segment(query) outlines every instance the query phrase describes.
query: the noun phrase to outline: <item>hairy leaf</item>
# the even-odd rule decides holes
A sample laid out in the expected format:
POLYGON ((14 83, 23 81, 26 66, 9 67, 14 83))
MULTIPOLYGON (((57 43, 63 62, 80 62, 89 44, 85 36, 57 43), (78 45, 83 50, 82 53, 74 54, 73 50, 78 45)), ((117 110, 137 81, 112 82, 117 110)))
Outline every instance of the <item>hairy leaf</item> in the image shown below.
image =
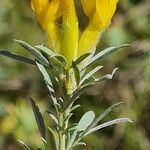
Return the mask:
POLYGON ((46 84, 48 89, 49 89, 50 92, 54 92, 53 86, 50 78, 49 75, 44 67, 44 66, 37 62, 36 63, 37 65, 44 78, 46 84))
POLYGON ((22 141, 20 140, 16 140, 23 145, 26 150, 30 150, 30 149, 27 144, 26 144, 22 141))
POLYGON ((115 119, 102 124, 95 127, 88 131, 86 135, 87 135, 101 129, 115 124, 121 123, 132 122, 129 118, 117 118, 119 119, 115 119))
POLYGON ((97 61, 101 61, 100 60, 114 52, 123 47, 129 46, 129 44, 126 44, 122 45, 118 47, 111 47, 107 48, 102 51, 101 51, 97 54, 95 55, 87 62, 86 67, 87 67, 97 62, 97 61))
POLYGON ((21 45, 21 46, 27 50, 41 63, 45 65, 48 65, 49 67, 49 63, 47 59, 36 49, 27 43, 23 41, 19 40, 14 39, 16 40, 15 41, 21 45))
POLYGON ((30 97, 30 102, 33 110, 36 121, 41 135, 41 137, 45 139, 46 134, 45 136, 46 133, 45 132, 45 124, 41 113, 38 107, 35 103, 33 99, 31 98, 30 97))
POLYGON ((100 121, 112 111, 113 111, 113 109, 122 104, 124 103, 122 102, 115 104, 110 107, 107 109, 94 120, 90 127, 91 128, 92 128, 97 125, 100 121))
POLYGON ((85 131, 88 127, 93 121, 95 117, 95 113, 93 111, 89 111, 85 113, 81 118, 78 125, 78 131, 85 131))
POLYGON ((87 58, 91 53, 86 53, 82 55, 74 62, 77 66, 79 64, 87 58))
POLYGON ((80 82, 80 73, 79 69, 74 62, 72 64, 74 72, 76 83, 78 86, 80 82))
POLYGON ((99 82, 105 80, 111 80, 113 77, 115 73, 119 68, 115 68, 115 70, 114 68, 111 74, 107 74, 95 80, 97 82, 99 82))
POLYGON ((92 76, 102 68, 103 68, 103 66, 99 66, 93 69, 89 72, 86 74, 85 74, 80 83, 80 85, 86 80, 92 76))
POLYGON ((2 50, 0 52, 1 55, 8 57, 12 59, 26 63, 32 65, 36 65, 35 61, 30 59, 23 56, 18 55, 14 53, 2 50))

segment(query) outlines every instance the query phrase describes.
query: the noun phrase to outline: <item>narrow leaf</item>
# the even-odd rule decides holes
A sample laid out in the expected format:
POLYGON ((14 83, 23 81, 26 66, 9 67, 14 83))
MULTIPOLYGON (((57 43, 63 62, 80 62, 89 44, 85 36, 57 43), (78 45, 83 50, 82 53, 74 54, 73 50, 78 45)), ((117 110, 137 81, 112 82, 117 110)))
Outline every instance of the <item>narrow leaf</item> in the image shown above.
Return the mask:
POLYGON ((19 40, 14 39, 16 40, 15 41, 21 45, 21 46, 27 50, 39 61, 41 61, 39 62, 45 65, 49 65, 49 63, 45 57, 36 49, 27 43, 23 41, 19 40))
POLYGON ((52 135, 53 136, 56 148, 58 150, 59 142, 59 137, 57 132, 53 130, 52 130, 49 126, 48 129, 52 135))
POLYGON ((80 132, 81 131, 85 131, 87 128, 93 121, 95 117, 95 113, 93 111, 89 111, 85 113, 81 118, 78 125, 78 131, 80 132))
POLYGON ((53 114, 49 113, 50 117, 54 120, 56 124, 58 124, 58 120, 53 114))
POLYGON ((78 104, 78 105, 73 106, 70 111, 71 112, 75 110, 80 107, 82 106, 78 104))
POLYGON ((67 66, 67 62, 66 58, 62 55, 56 55, 52 57, 56 59, 66 67, 67 66))
POLYGON ((73 61, 72 64, 74 72, 76 83, 78 86, 80 82, 80 73, 79 69, 73 61))
POLYGON ((86 74, 85 75, 82 79, 80 83, 80 85, 86 80, 92 76, 102 68, 103 68, 103 66, 99 66, 95 68, 88 73, 86 74))
POLYGON ((37 65, 44 78, 44 80, 47 86, 50 91, 50 92, 54 92, 53 86, 50 78, 49 75, 43 65, 42 65, 37 62, 36 63, 37 65))
POLYGON ((113 77, 115 73, 119 68, 115 68, 112 72, 111 74, 107 74, 95 80, 97 82, 99 82, 105 80, 111 80, 113 77))
POLYGON ((89 65, 96 63, 94 62, 98 61, 107 56, 114 52, 123 47, 129 46, 129 44, 126 44, 122 45, 118 47, 110 47, 105 49, 92 57, 87 63, 86 67, 91 66, 89 65))
POLYGON ((99 115, 99 117, 95 119, 93 123, 91 124, 90 128, 92 128, 96 126, 100 121, 112 111, 113 111, 113 109, 122 104, 124 103, 122 102, 115 104, 110 107, 103 112, 103 113, 99 115))
POLYGON ((17 140, 19 143, 23 145, 26 150, 30 150, 30 149, 27 144, 26 144, 22 141, 21 140, 17 140))
POLYGON ((77 66, 79 64, 87 58, 91 53, 86 53, 82 55, 74 62, 77 66))
POLYGON ((115 119, 102 124, 97 126, 96 127, 91 129, 91 130, 88 131, 86 135, 87 135, 101 129, 115 124, 122 123, 131 122, 132 124, 132 121, 128 118, 117 118, 119 119, 115 119))
POLYGON ((82 93, 86 90, 94 85, 93 83, 89 83, 91 84, 87 84, 83 86, 79 89, 74 91, 73 95, 70 100, 70 102, 69 100, 65 107, 63 111, 64 112, 69 106, 75 102, 75 100, 77 100, 82 93))
POLYGON ((12 59, 26 63, 32 65, 36 65, 35 61, 30 59, 23 56, 18 55, 14 53, 2 50, 0 52, 1 55, 8 57, 12 59))
POLYGON ((43 45, 38 45, 34 46, 34 47, 40 50, 46 54, 51 57, 55 55, 56 55, 53 51, 43 45))
POLYGON ((82 146, 86 146, 86 143, 83 142, 79 142, 75 144, 71 147, 74 148, 72 147, 82 146))
POLYGON ((32 98, 30 98, 30 102, 33 110, 36 121, 41 135, 41 137, 45 139, 45 125, 41 112, 39 110, 38 106, 37 106, 32 98))

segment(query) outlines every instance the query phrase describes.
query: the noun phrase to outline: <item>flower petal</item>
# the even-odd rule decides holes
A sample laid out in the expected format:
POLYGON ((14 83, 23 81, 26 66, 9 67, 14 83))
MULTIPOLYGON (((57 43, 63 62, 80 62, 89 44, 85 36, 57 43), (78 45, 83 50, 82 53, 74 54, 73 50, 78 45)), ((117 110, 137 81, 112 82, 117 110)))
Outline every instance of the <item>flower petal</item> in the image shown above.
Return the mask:
POLYGON ((95 48, 97 43, 100 36, 100 34, 108 25, 111 20, 112 16, 113 16, 116 9, 116 7, 118 0, 93 0, 92 2, 89 0, 81 0, 83 7, 85 13, 89 19, 89 23, 85 30, 84 30, 82 34, 79 42, 78 53, 78 57, 85 53, 90 52, 95 48))
POLYGON ((63 13, 63 50, 62 54, 65 56, 68 61, 69 65, 71 64, 73 60, 75 60, 77 56, 78 42, 78 22, 75 8, 74 4, 74 0, 63 0, 64 4, 68 6, 63 13))

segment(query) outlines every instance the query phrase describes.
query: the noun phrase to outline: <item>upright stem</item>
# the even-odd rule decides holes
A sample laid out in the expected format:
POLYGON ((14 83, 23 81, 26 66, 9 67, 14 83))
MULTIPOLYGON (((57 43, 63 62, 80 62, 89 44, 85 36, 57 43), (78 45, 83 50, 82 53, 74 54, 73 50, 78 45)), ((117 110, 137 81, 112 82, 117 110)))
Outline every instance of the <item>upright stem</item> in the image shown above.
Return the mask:
MULTIPOLYGON (((66 142, 67 144, 66 140, 67 134, 66 136, 65 130, 67 129, 68 125, 68 119, 66 119, 70 113, 70 107, 69 107, 63 112, 59 112, 59 127, 60 125, 59 132, 59 150, 66 150, 66 142)), ((70 77, 70 71, 69 68, 66 72, 66 88, 65 86, 66 90, 66 94, 65 94, 67 98, 67 100, 69 100, 69 96, 68 98, 71 89, 69 88, 71 88, 70 85, 71 87, 70 82, 71 84, 70 80, 71 82, 70 77)))
POLYGON ((59 134, 59 142, 60 140, 59 145, 59 150, 66 150, 66 135, 65 130, 68 126, 68 120, 65 121, 65 118, 69 115, 70 111, 70 109, 68 109, 64 112, 62 113, 64 114, 60 114, 59 117, 60 117, 59 120, 60 129, 59 134))

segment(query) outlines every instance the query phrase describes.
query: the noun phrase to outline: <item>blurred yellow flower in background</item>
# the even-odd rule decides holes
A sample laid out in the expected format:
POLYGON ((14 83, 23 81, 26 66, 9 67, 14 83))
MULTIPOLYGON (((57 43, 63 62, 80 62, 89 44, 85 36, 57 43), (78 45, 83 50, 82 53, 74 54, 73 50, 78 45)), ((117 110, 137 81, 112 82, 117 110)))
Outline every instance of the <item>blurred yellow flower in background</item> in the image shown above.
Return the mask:
POLYGON ((82 7, 85 14, 89 19, 89 22, 87 26, 84 30, 82 34, 81 32, 79 37, 79 34, 80 30, 79 30, 77 13, 76 11, 75 4, 75 0, 31 0, 31 4, 33 11, 34 11, 38 21, 46 34, 46 42, 47 46, 57 53, 65 56, 69 64, 71 64, 73 60, 75 60, 83 54, 89 52, 93 51, 95 48, 100 36, 100 34, 109 24, 114 14, 118 0, 81 0, 82 7))

